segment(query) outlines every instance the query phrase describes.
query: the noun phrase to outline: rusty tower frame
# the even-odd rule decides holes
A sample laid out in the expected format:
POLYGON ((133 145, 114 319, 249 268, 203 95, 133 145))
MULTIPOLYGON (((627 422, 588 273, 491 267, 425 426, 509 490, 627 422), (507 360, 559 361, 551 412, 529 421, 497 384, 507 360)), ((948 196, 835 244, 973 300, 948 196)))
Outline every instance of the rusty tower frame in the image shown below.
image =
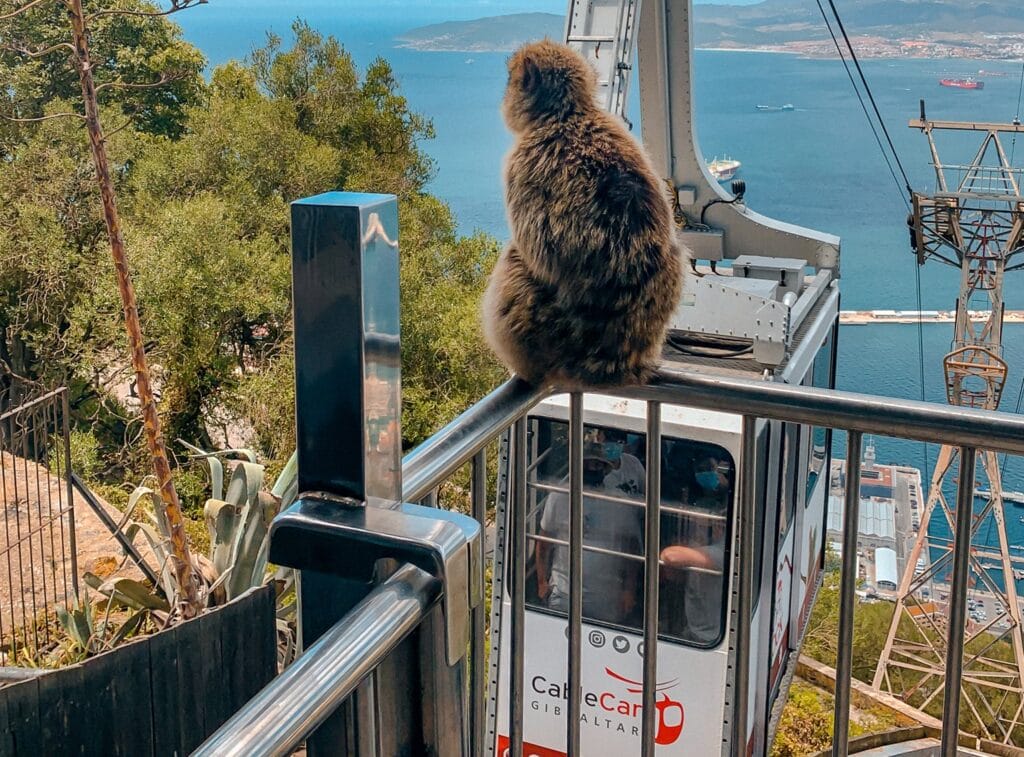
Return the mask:
MULTIPOLYGON (((948 403, 955 406, 997 410, 1006 381, 1008 367, 1002 356, 1003 296, 1004 273, 1024 266, 1012 260, 1024 250, 1024 196, 1020 195, 1024 169, 1011 167, 1000 135, 1024 133, 1019 120, 1011 124, 927 120, 922 101, 920 118, 908 123, 927 136, 937 185, 934 194, 913 193, 913 211, 908 221, 919 266, 932 259, 960 269, 960 285, 952 347, 943 360, 948 403), (983 137, 971 164, 942 164, 935 141, 935 132, 975 132, 983 137)), ((1002 611, 968 627, 963 663, 961 724, 973 724, 990 739, 1006 743, 1024 737, 1024 631, 1013 569, 1014 558, 1010 554, 1005 524, 1000 463, 995 452, 980 451, 977 460, 985 502, 975 505, 969 538, 994 526, 998 536, 998 548, 977 545, 970 550, 970 585, 993 594, 1002 611)), ((889 692, 924 710, 941 695, 944 687, 948 604, 938 601, 933 584, 951 569, 953 540, 928 534, 933 517, 944 517, 951 534, 956 528, 947 488, 953 489, 959 455, 958 447, 942 446, 933 470, 928 494, 897 593, 896 607, 873 681, 874 688, 889 692)))

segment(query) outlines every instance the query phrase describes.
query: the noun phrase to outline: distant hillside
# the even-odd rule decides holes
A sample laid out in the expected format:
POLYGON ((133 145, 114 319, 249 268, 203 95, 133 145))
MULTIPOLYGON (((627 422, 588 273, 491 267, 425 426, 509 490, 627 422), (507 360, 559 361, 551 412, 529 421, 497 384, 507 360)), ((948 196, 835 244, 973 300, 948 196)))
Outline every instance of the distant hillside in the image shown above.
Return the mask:
MULTIPOLYGON (((911 55, 982 57, 1024 57, 1024 4, 1019 0, 844 0, 838 5, 849 35, 882 42, 878 44, 862 44, 863 57, 911 55)), ((695 45, 702 47, 785 49, 810 55, 835 54, 816 4, 811 0, 767 0, 754 5, 703 4, 695 6, 695 45)), ((437 24, 414 29, 397 38, 401 46, 421 50, 448 51, 511 51, 526 41, 548 37, 559 40, 564 32, 564 16, 544 13, 524 13, 437 24)))
MULTIPOLYGON (((1024 9, 1019 0, 846 0, 836 4, 849 34, 878 36, 889 40, 915 37, 936 38, 943 35, 969 35, 975 33, 1024 34, 1024 9)), ((701 46, 742 45, 774 45, 794 41, 827 38, 827 32, 816 4, 808 0, 768 0, 751 6, 695 5, 696 25, 695 43, 701 46)))
POLYGON ((420 50, 441 51, 503 52, 513 50, 526 42, 544 38, 561 39, 564 33, 564 16, 545 13, 522 13, 477 19, 469 21, 449 22, 420 27, 407 32, 398 38, 401 46, 420 50))

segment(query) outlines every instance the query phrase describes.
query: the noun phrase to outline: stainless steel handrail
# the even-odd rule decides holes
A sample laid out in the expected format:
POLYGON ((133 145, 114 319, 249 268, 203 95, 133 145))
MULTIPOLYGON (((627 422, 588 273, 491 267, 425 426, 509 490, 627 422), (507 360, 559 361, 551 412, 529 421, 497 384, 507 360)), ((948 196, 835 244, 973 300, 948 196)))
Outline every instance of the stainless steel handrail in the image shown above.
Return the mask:
POLYGON ((420 569, 406 563, 324 634, 291 666, 264 688, 192 754, 204 757, 267 757, 290 754, 304 738, 321 724, 422 620, 440 595, 440 583, 420 569))
POLYGON ((1003 412, 972 409, 919 401, 892 398, 842 391, 802 387, 746 379, 662 370, 649 385, 621 390, 615 393, 632 397, 756 417, 940 444, 947 444, 1024 455, 1024 416, 1003 412))
POLYGON ((403 499, 408 502, 419 502, 507 428, 550 393, 549 389, 534 387, 517 378, 507 381, 407 454, 402 460, 403 499))
MULTIPOLYGON (((617 394, 726 412, 942 444, 960 444, 1024 455, 1024 417, 1002 412, 967 409, 934 403, 834 390, 817 389, 739 378, 663 370, 646 386, 616 390, 617 394)), ((516 378, 500 386, 403 457, 403 499, 413 502, 421 500, 507 428, 555 390, 531 386, 516 378)))

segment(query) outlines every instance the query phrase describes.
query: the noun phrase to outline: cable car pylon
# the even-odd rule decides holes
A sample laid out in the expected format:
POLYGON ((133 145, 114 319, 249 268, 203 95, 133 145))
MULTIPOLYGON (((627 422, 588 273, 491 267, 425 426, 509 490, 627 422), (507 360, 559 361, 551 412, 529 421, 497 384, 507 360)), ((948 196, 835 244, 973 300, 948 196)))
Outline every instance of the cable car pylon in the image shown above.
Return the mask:
MULTIPOLYGON (((948 403, 958 406, 994 410, 999 406, 1008 369, 1002 356, 1003 296, 1004 273, 1024 266, 1012 260, 1024 250, 1024 204, 1020 184, 1024 169, 1011 167, 1000 135, 1024 133, 1021 123, 982 123, 927 120, 922 100, 920 118, 908 122, 927 136, 936 178, 934 194, 913 193, 913 211, 909 220, 911 241, 920 266, 930 258, 958 268, 961 274, 952 348, 943 360, 948 403), (971 164, 942 164, 938 155, 935 132, 977 132, 983 138, 971 164)), ((1000 462, 995 453, 981 451, 978 456, 982 505, 976 502, 971 529, 970 573, 977 591, 984 593, 993 616, 977 611, 968 623, 963 666, 961 726, 1003 743, 1024 744, 1024 630, 1013 568, 1006 532, 1000 462), (994 528, 999 546, 978 543, 994 528)), ((944 689, 949 588, 944 579, 952 564, 952 540, 932 533, 933 519, 943 518, 950 534, 956 523, 950 495, 955 489, 959 448, 942 446, 931 476, 929 492, 897 593, 896 607, 873 681, 874 688, 893 693, 922 711, 940 702, 944 689)))

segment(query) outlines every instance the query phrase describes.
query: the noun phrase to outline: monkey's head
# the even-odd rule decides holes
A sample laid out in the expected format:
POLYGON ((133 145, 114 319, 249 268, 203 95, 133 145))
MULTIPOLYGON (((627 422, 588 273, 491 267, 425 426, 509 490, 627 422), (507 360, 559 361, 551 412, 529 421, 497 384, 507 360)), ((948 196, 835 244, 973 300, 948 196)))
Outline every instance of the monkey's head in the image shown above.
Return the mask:
POLYGON ((520 132, 532 125, 544 122, 557 122, 595 108, 596 73, 591 65, 577 52, 565 45, 544 40, 525 45, 515 52, 508 62, 509 78, 503 102, 503 114, 508 127, 514 132, 520 132))

